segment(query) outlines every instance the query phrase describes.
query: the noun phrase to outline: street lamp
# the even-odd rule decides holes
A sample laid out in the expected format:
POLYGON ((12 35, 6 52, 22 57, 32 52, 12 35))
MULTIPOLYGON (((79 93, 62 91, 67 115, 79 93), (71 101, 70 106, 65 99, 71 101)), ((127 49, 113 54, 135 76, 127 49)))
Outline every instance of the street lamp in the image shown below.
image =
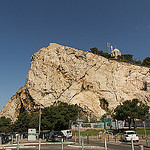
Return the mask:
POLYGON ((39 150, 40 150, 41 144, 40 132, 41 128, 41 104, 40 102, 40 106, 39 119, 39 150))
POLYGON ((40 102, 40 106, 39 119, 39 136, 40 134, 41 122, 41 104, 40 102))
POLYGON ((77 120, 78 124, 78 128, 79 136, 79 144, 81 144, 81 140, 80 129, 80 125, 83 121, 83 119, 78 118, 77 120))

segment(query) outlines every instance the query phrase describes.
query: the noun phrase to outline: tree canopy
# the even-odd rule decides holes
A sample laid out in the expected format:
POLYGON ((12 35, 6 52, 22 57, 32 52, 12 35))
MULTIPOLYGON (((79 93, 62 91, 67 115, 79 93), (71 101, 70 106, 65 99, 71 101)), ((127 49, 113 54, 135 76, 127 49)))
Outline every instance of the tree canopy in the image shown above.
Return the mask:
MULTIPOLYGON (((55 107, 54 105, 53 105, 49 107, 44 107, 46 108, 42 109, 41 120, 41 130, 57 130, 68 129, 71 122, 76 121, 78 115, 79 107, 76 105, 70 105, 66 103, 60 102, 58 102, 55 107)), ((17 117, 17 120, 13 123, 12 123, 10 118, 1 117, 0 120, 0 132, 9 132, 16 131, 20 133, 27 132, 29 128, 34 128, 38 130, 39 128, 39 112, 32 112, 28 113, 27 111, 23 111, 25 112, 21 112, 17 117)))
POLYGON ((137 119, 146 120, 148 116, 149 112, 149 106, 146 105, 137 99, 132 99, 134 100, 128 100, 123 102, 122 104, 118 105, 114 111, 113 115, 113 119, 114 117, 115 119, 125 121, 129 123, 129 128, 131 128, 131 124, 132 120, 135 126, 135 119, 137 119))
POLYGON ((60 130, 69 128, 70 121, 76 121, 78 113, 78 106, 76 105, 70 105, 66 103, 60 102, 55 106, 45 107, 42 111, 42 118, 41 116, 42 120, 41 123, 42 123, 41 125, 42 129, 53 130, 60 130))
POLYGON ((112 59, 118 61, 125 62, 137 65, 142 65, 143 66, 150 67, 150 57, 145 57, 147 58, 143 59, 143 62, 140 61, 142 60, 139 60, 133 59, 133 55, 129 54, 123 54, 120 56, 119 54, 116 59, 113 55, 112 57, 111 54, 106 52, 103 52, 103 50, 98 50, 98 48, 94 47, 92 48, 90 48, 90 52, 92 52, 92 53, 97 55, 102 56, 108 59, 112 59))
POLYGON ((147 57, 143 60, 142 65, 150 67, 150 57, 147 57))
POLYGON ((15 128, 12 130, 17 131, 21 133, 23 132, 27 132, 28 130, 28 128, 33 128, 38 129, 39 121, 39 114, 35 112, 31 112, 30 114, 26 111, 23 112, 19 114, 21 115, 18 115, 16 122, 15 120, 13 127, 15 128))
POLYGON ((3 117, 0 118, 0 132, 6 132, 6 133, 11 131, 12 130, 11 127, 12 127, 11 124, 11 119, 9 118, 7 118, 3 116, 3 117))
POLYGON ((91 50, 90 51, 95 54, 98 54, 98 48, 94 47, 89 49, 91 50))

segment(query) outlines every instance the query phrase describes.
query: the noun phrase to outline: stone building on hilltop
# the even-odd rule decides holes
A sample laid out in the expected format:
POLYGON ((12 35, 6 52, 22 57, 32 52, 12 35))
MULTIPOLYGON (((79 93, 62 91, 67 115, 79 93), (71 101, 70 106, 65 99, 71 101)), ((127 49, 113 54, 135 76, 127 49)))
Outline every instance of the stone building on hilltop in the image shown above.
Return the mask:
POLYGON ((117 59, 118 56, 121 56, 121 54, 120 50, 115 47, 114 51, 113 48, 113 46, 111 46, 111 56, 113 56, 117 59))

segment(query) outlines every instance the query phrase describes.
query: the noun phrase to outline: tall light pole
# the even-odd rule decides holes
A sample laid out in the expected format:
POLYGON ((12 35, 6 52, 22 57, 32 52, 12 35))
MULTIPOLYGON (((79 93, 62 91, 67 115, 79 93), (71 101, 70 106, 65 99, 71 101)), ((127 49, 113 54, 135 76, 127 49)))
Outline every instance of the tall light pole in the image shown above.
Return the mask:
POLYGON ((80 131, 80 120, 79 113, 79 109, 78 112, 78 120, 77 118, 78 124, 78 132, 79 136, 78 134, 79 138, 79 144, 81 144, 81 140, 80 131))
POLYGON ((41 122, 41 104, 40 102, 40 106, 39 119, 39 136, 40 134, 41 122))
POLYGON ((40 106, 39 119, 39 150, 40 150, 41 144, 40 132, 41 128, 41 104, 40 102, 40 106))

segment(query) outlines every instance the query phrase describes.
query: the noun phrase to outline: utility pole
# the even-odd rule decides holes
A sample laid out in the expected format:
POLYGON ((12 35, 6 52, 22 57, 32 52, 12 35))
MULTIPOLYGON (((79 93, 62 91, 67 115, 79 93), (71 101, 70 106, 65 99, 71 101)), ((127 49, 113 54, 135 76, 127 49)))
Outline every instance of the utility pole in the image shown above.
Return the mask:
POLYGON ((146 130, 145 125, 145 121, 143 121, 144 127, 145 137, 146 139, 146 130))
POLYGON ((40 102, 40 106, 39 119, 39 150, 40 150, 41 144, 40 132, 41 128, 41 104, 40 102))
POLYGON ((41 105, 40 103, 40 107, 39 118, 39 136, 40 134, 41 122, 41 105))

